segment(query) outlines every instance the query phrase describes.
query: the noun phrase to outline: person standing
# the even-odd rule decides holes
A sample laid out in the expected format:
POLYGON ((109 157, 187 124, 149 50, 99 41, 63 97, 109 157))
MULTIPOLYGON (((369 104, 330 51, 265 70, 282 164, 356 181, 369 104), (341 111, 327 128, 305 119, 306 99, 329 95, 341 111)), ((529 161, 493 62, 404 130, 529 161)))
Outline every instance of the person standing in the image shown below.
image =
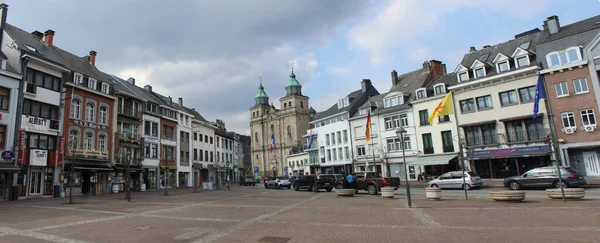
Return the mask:
POLYGON ((347 187, 347 189, 351 189, 354 188, 354 176, 352 174, 348 174, 346 177, 347 187))

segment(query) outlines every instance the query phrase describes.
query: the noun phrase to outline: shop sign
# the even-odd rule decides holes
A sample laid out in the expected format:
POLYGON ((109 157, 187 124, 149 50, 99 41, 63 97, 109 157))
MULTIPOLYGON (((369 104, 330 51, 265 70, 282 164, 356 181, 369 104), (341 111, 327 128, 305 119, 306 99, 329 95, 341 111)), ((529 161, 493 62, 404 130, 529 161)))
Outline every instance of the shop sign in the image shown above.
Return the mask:
POLYGON ((109 155, 108 154, 107 152, 96 151, 90 150, 71 150, 72 155, 75 156, 101 156, 105 157, 109 155))
POLYGON ((541 146, 537 146, 517 147, 501 149, 483 150, 469 151, 468 156, 469 159, 473 158, 474 159, 497 158, 517 157, 536 156, 544 155, 550 152, 551 150, 549 145, 543 145, 541 146))
POLYGON ((157 137, 149 136, 143 136, 145 141, 145 142, 154 143, 159 143, 159 139, 157 137))
POLYGON ((1 155, 4 160, 10 160, 14 157, 14 153, 11 151, 3 151, 1 155))
POLYGON ((25 163, 24 159, 25 153, 25 145, 24 134, 24 130, 19 130, 19 137, 18 156, 18 160, 17 160, 19 165, 24 165, 25 163))
POLYGON ((47 164, 48 156, 48 152, 47 150, 31 149, 30 154, 30 165, 35 166, 46 166, 47 164))
POLYGON ((50 129, 50 120, 48 119, 30 116, 28 115, 22 115, 21 128, 26 131, 30 132, 41 133, 56 135, 57 131, 53 129, 50 129))
POLYGON ((58 167, 62 167, 63 163, 64 153, 65 145, 64 147, 65 141, 64 136, 59 136, 59 140, 58 144, 59 148, 58 153, 58 159, 57 164, 58 162, 58 167))
POLYGON ((78 120, 74 120, 73 122, 78 125, 86 127, 88 127, 96 129, 107 130, 107 126, 103 125, 98 125, 91 122, 84 121, 78 120))

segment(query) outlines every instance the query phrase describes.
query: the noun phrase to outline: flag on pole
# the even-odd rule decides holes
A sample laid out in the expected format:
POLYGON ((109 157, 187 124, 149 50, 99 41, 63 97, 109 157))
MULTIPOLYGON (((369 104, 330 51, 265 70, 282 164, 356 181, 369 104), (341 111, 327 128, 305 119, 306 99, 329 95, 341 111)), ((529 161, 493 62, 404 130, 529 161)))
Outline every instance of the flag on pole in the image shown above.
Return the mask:
POLYGON ((538 73, 538 80, 536 85, 534 102, 533 119, 536 119, 539 111, 539 100, 543 98, 544 99, 546 99, 545 89, 544 86, 543 79, 542 75, 538 73))
POLYGON ((308 149, 310 149, 313 142, 313 129, 312 127, 310 131, 309 140, 308 149))
POLYGON ((271 154, 275 146, 275 139, 274 134, 272 134, 271 139, 271 141, 269 149, 269 150, 271 154))
POLYGON ((367 119, 365 134, 366 139, 367 143, 370 139, 371 127, 370 111, 369 111, 367 119))
POLYGON ((448 92, 430 115, 428 119, 430 125, 431 124, 432 124, 433 119, 436 117, 450 115, 450 114, 454 114, 454 110, 452 98, 452 92, 448 92))

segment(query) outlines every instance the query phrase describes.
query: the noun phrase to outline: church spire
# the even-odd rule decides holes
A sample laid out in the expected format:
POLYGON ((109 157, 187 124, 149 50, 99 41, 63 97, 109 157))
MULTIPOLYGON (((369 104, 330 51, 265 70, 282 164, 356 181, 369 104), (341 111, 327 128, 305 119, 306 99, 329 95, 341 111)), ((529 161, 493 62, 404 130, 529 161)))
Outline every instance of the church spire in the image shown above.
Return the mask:
POLYGON ((260 83, 258 92, 255 96, 255 101, 257 106, 260 105, 268 105, 268 100, 269 98, 264 89, 262 82, 262 74, 259 74, 260 83))

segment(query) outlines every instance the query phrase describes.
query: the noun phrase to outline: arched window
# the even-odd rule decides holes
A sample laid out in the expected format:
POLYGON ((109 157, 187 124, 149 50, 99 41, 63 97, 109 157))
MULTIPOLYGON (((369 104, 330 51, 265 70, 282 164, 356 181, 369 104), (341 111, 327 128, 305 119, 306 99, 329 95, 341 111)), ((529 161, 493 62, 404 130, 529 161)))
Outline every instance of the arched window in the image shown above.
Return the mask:
POLYGON ((89 121, 94 122, 95 120, 95 109, 94 104, 90 103, 89 102, 86 106, 86 120, 89 121))
POLYGON ((108 124, 108 108, 104 106, 101 106, 99 110, 99 123, 106 125, 108 124))
POLYGON ((104 135, 99 135, 98 140, 98 151, 105 152, 106 150, 106 136, 104 135))
POLYGON ((87 132, 85 135, 84 142, 84 146, 85 150, 93 150, 94 148, 93 144, 94 136, 92 132, 87 132))
POLYGON ((257 153, 256 155, 256 160, 260 159, 259 158, 259 155, 257 153))
POLYGON ((254 135, 255 137, 255 141, 258 142, 258 135, 256 131, 254 135))
POLYGON ((69 148, 72 150, 76 150, 78 149, 79 141, 79 132, 75 130, 71 130, 69 133, 69 148))
POLYGON ((300 101, 300 108, 303 108, 303 101, 300 101))
POLYGON ((80 119, 80 101, 76 99, 73 99, 71 105, 71 109, 70 116, 73 118, 80 119))
POLYGON ((287 103, 284 103, 284 108, 287 108, 287 103))
POLYGON ((289 105, 290 109, 292 106, 292 102, 290 100, 289 105))

